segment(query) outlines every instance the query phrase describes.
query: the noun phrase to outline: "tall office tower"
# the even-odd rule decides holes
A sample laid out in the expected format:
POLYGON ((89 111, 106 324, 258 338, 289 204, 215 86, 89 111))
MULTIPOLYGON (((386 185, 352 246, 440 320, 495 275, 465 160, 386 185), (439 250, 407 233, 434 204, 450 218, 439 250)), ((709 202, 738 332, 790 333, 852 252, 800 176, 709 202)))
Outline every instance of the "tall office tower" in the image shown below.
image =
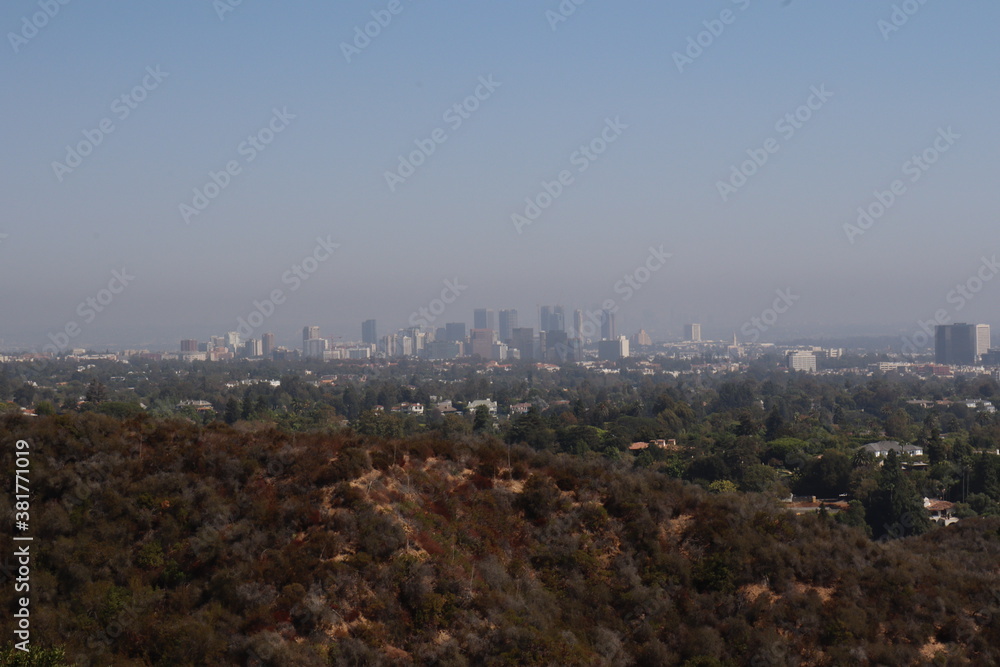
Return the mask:
POLYGON ((307 326, 303 328, 302 338, 303 336, 303 345, 307 341, 312 339, 316 339, 320 338, 320 328, 317 326, 307 326))
POLYGON ((240 339, 240 334, 237 332, 228 332, 226 335, 226 345, 234 354, 238 351, 241 344, 240 339))
POLYGON ((243 349, 244 356, 248 358, 254 358, 262 356, 262 341, 255 339, 250 339, 245 342, 243 349))
POLYGON ((322 359, 327 348, 327 340, 320 338, 311 338, 303 342, 303 355, 308 358, 317 358, 322 359))
POLYGON ((275 334, 271 333, 264 333, 262 336, 262 356, 269 359, 272 357, 273 352, 276 348, 275 341, 275 334))
POLYGON ((566 330, 566 321, 565 310, 563 306, 554 306, 550 318, 550 331, 562 332, 566 330))
POLYGON ((601 336, 602 340, 616 340, 615 314, 609 310, 602 310, 601 327, 601 336))
POLYGON ((577 309, 574 311, 573 324, 573 329, 572 336, 576 338, 583 338, 583 333, 582 335, 584 316, 582 309, 577 309))
POLYGON ((976 357, 977 359, 988 352, 991 344, 991 334, 990 325, 984 324, 976 324, 976 357))
POLYGON ((616 361, 630 356, 630 348, 628 339, 624 336, 615 339, 599 341, 598 346, 598 352, 600 360, 609 361, 616 361))
POLYGON ((414 352, 413 337, 403 334, 397 334, 396 337, 397 342, 396 349, 396 356, 403 357, 413 356, 414 352))
POLYGON ((693 342, 701 342, 701 324, 686 324, 684 327, 684 336, 686 341, 693 342))
POLYGON ((941 325, 936 327, 935 334, 935 359, 936 363, 948 365, 972 365, 976 363, 977 338, 976 326, 964 323, 957 323, 952 325, 941 325))
POLYGON ((565 312, 563 306, 542 306, 540 309, 539 323, 540 327, 540 331, 565 331, 565 312))
POLYGON ((546 361, 557 363, 564 363, 570 361, 577 361, 572 356, 572 351, 569 342, 568 334, 564 331, 552 331, 546 333, 544 353, 546 361))
POLYGON ((362 342, 365 344, 377 344, 376 320, 372 319, 362 322, 362 342))
POLYGON ((474 329, 489 329, 495 331, 497 330, 496 324, 495 311, 491 309, 474 309, 474 329))
POLYGON ((641 328, 640 331, 633 336, 630 342, 636 347, 647 347, 652 345, 651 337, 641 328))
POLYGON ((500 340, 506 342, 512 339, 514 329, 518 328, 518 315, 516 310, 510 309, 504 309, 499 312, 499 332, 500 340))
POLYGON ((466 323, 446 323, 445 332, 445 339, 449 341, 458 342, 464 342, 466 337, 466 323))
POLYGON ((198 352, 198 341, 191 339, 181 339, 180 350, 182 352, 198 352))
POLYGON ((471 355, 474 356, 478 355, 482 360, 488 360, 492 358, 493 354, 493 346, 496 341, 496 332, 492 329, 487 328, 483 329, 479 328, 474 328, 471 332, 471 355))
POLYGON ((534 358, 534 328, 516 328, 512 330, 511 347, 519 350, 521 360, 530 360, 534 358))

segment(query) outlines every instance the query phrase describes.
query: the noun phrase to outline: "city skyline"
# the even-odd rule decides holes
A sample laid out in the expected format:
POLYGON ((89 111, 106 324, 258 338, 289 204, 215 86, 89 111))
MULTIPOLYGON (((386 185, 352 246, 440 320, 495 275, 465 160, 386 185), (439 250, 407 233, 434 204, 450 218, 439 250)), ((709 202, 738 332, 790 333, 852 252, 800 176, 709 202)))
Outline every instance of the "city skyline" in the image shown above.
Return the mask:
POLYGON ((950 320, 1000 324, 999 264, 987 242, 1000 204, 992 184, 998 93, 988 85, 1000 59, 989 28, 1000 15, 996 3, 916 4, 908 12, 890 5, 835 6, 742 0, 710 6, 638 2, 626 8, 594 2, 562 8, 523 0, 456 11, 401 2, 395 15, 382 6, 278 7, 183 1, 169 5, 120 8, 67 4, 37 20, 38 3, 11 3, 0 9, 9 51, 0 62, 0 80, 13 92, 3 133, 9 151, 0 172, 12 195, 0 226, 0 277, 23 288, 4 292, 3 348, 37 349, 69 328, 74 346, 167 346, 198 331, 229 331, 259 311, 268 330, 287 331, 310 319, 339 336, 357 337, 356 322, 372 317, 395 330, 450 289, 444 319, 471 322, 476 304, 503 304, 526 316, 544 303, 593 310, 615 301, 617 329, 680 337, 684 323, 700 322, 707 337, 748 329, 762 340, 816 335, 893 334, 910 339, 941 309, 950 320), (761 328, 778 290, 795 296, 794 305, 761 328))

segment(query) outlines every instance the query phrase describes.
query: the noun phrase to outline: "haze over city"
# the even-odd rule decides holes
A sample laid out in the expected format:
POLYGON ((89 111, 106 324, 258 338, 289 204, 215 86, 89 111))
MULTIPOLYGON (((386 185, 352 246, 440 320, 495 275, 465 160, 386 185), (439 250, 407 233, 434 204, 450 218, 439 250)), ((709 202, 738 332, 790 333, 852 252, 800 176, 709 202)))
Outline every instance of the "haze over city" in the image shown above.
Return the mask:
POLYGON ((9 196, 0 231, 0 273, 5 282, 3 348, 39 348, 73 321, 81 328, 72 346, 176 347, 178 340, 231 331, 277 289, 285 298, 261 328, 291 344, 305 325, 320 325, 326 335, 358 340, 361 321, 376 318, 384 331, 406 326, 453 281, 465 287, 433 326, 472 320, 473 308, 517 309, 528 327, 543 303, 593 310, 614 299, 621 334, 646 329, 655 341, 681 337, 684 323, 701 322, 706 337, 727 338, 770 307, 779 289, 799 297, 766 334, 771 339, 843 334, 910 335, 943 308, 951 322, 999 323, 1000 287, 992 242, 1000 198, 995 186, 998 91, 993 85, 1000 60, 994 33, 1000 10, 993 2, 822 3, 745 0, 707 3, 513 2, 448 8, 405 0, 306 6, 184 0, 160 6, 67 2, 12 2, 0 9, 8 50, 0 60, 0 78, 6 91, 2 177, 9 196), (654 253, 670 256, 652 271, 646 261, 654 253))

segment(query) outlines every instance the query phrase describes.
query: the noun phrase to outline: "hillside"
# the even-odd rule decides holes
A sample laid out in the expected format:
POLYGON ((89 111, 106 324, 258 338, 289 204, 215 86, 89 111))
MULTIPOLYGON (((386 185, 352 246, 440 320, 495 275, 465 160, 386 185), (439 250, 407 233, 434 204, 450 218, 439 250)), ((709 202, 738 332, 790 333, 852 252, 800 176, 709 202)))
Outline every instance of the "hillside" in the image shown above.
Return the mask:
MULTIPOLYGON (((919 536, 879 543, 826 515, 795 518, 764 494, 710 493, 663 472, 601 457, 538 452, 481 435, 449 439, 434 434, 384 441, 351 433, 293 434, 242 423, 236 427, 86 414, 35 418, 3 417, 3 515, 13 517, 14 441, 24 438, 32 448, 32 646, 64 650, 67 663, 113 665, 224 664, 325 665, 685 665, 1000 664, 1000 518, 975 518, 919 536)), ((4 564, 3 608, 15 608, 9 557, 4 564)), ((9 650, 15 624, 7 614, 0 624, 9 650)), ((6 521, 1 539, 10 545, 11 521, 6 521)))

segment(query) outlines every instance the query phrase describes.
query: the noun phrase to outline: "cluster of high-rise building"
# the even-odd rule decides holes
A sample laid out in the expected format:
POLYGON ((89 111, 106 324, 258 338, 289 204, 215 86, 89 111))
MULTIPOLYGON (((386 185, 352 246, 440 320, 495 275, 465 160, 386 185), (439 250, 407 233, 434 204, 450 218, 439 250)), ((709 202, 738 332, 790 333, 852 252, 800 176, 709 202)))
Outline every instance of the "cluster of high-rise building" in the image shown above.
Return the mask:
MULTIPOLYGON (((597 339, 601 358, 615 360, 629 356, 629 341, 616 335, 614 313, 606 310, 593 313, 576 310, 571 323, 563 306, 543 306, 539 308, 538 329, 521 326, 517 309, 474 309, 472 329, 467 330, 464 322, 453 322, 432 330, 416 328, 403 329, 378 339, 378 352, 388 357, 417 356, 433 359, 449 359, 461 357, 478 357, 485 360, 502 361, 513 359, 555 362, 582 361, 584 342, 597 339)), ((363 323, 363 332, 370 330, 374 334, 374 321, 363 323)), ((642 332, 646 341, 649 336, 642 332)))
MULTIPOLYGON (((259 338, 242 339, 240 331, 210 337, 210 341, 182 340, 179 357, 190 360, 221 360, 239 358, 294 359, 299 357, 323 360, 416 357, 439 360, 472 357, 493 361, 520 360, 555 363, 584 361, 584 345, 596 348, 598 359, 612 361, 629 357, 632 350, 651 346, 653 341, 643 329, 629 338, 617 333, 615 311, 604 309, 589 311, 577 309, 570 314, 562 305, 545 305, 538 308, 538 328, 522 326, 517 309, 474 309, 471 329, 463 322, 449 322, 437 328, 408 327, 380 336, 375 318, 362 321, 360 342, 340 342, 322 336, 318 326, 303 326, 300 350, 276 346, 274 333, 265 333, 259 338)), ((701 342, 701 325, 687 324, 684 331, 687 342, 701 342)))

